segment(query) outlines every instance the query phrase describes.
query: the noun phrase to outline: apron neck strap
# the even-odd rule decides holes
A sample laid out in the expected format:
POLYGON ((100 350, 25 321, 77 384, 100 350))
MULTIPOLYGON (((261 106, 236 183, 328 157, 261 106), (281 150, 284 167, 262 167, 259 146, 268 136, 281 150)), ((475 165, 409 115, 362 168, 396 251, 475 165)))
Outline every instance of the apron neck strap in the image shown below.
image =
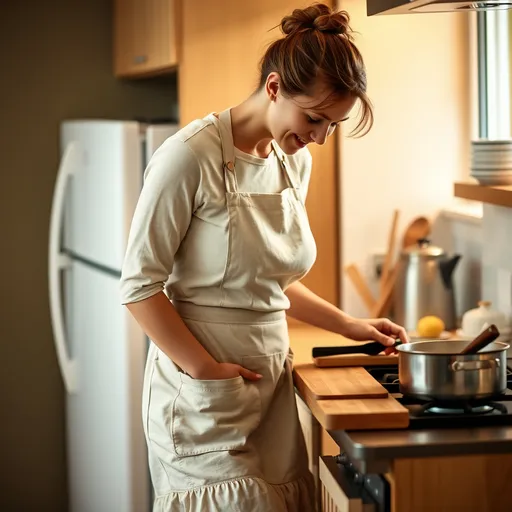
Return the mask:
POLYGON ((228 192, 238 192, 238 185, 235 172, 235 156, 234 143, 232 133, 230 108, 221 112, 218 117, 216 124, 219 131, 222 153, 223 167, 226 190, 228 192))
POLYGON ((294 189, 297 187, 292 177, 287 161, 286 155, 275 141, 276 140, 272 140, 271 144, 283 171, 285 175, 287 181, 290 187, 294 189))
MULTIPOLYGON (((231 115, 230 109, 227 109, 218 114, 218 118, 214 114, 213 118, 219 131, 222 153, 224 175, 226 188, 226 192, 238 192, 238 187, 235 170, 235 150, 232 132, 231 115)), ((284 173, 289 186, 294 189, 297 188, 289 170, 285 154, 274 140, 271 143, 272 148, 276 155, 280 165, 284 173)))

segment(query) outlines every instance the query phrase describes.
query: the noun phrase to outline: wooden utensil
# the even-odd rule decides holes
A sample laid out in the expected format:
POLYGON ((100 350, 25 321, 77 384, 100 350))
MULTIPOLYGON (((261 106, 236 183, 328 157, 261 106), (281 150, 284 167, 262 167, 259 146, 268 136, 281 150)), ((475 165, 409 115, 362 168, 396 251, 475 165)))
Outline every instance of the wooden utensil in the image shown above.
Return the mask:
POLYGON ((476 354, 482 349, 488 345, 493 341, 499 337, 500 333, 496 326, 492 324, 480 334, 460 352, 460 355, 465 355, 476 354))
POLYGON ((380 290, 381 296, 385 292, 390 270, 392 267, 392 261, 394 253, 396 234, 398 224, 399 214, 399 210, 394 210, 393 218, 391 228, 389 233, 388 244, 386 255, 382 269, 381 281, 380 286, 380 290))
POLYGON ((387 315, 390 308, 392 300, 392 296, 397 275, 398 262, 397 262, 390 273, 383 291, 381 293, 379 299, 376 303, 374 307, 371 311, 371 317, 376 318, 381 317, 387 315))
POLYGON ((398 227, 398 222, 400 211, 395 208, 388 239, 388 246, 382 270, 380 285, 380 292, 379 297, 370 311, 370 316, 376 318, 388 315, 391 306, 394 287, 396 279, 397 262, 393 263, 393 258, 395 250, 396 234, 398 227))
POLYGON ((402 247, 405 248, 410 246, 416 244, 419 239, 426 238, 430 234, 431 230, 431 225, 429 220, 425 216, 420 216, 413 219, 406 229, 404 233, 402 243, 402 247))
MULTIPOLYGON (((394 245, 393 239, 397 228, 398 210, 395 210, 389 241, 385 264, 386 269, 383 268, 383 273, 381 282, 380 295, 374 307, 371 311, 371 316, 375 318, 387 316, 391 307, 393 292, 396 280, 399 261, 398 260, 391 266, 391 262, 394 245)), ((431 228, 430 221, 425 217, 421 216, 414 219, 407 227, 404 233, 402 241, 402 248, 405 248, 416 243, 418 239, 426 237, 430 234, 431 228)))

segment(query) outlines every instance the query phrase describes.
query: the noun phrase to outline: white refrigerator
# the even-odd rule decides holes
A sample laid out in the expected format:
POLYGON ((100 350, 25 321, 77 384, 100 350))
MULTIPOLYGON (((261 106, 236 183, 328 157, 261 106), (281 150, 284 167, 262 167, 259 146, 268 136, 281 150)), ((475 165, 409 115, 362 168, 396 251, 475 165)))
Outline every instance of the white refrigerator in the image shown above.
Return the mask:
POLYGON ((120 301, 119 278, 132 216, 142 186, 144 170, 151 155, 164 140, 179 129, 175 124, 145 124, 133 121, 73 120, 61 124, 61 160, 53 196, 49 240, 49 295, 52 326, 58 360, 66 391, 67 451, 70 505, 69 512, 148 512, 151 508, 152 497, 141 414, 141 393, 148 340, 120 301))

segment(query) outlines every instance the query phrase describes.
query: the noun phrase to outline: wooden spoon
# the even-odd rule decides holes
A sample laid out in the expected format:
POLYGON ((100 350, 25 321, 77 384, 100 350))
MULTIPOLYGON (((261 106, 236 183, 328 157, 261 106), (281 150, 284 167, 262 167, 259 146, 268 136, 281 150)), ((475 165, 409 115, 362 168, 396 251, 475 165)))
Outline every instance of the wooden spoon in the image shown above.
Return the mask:
POLYGON ((392 266, 392 261, 394 253, 396 233, 398 225, 398 221, 400 212, 398 209, 394 209, 393 218, 391 228, 389 234, 387 251, 384 263, 382 270, 382 274, 381 278, 380 289, 381 297, 384 293, 392 266))
MULTIPOLYGON (((391 264, 392 255, 394 248, 394 240, 398 222, 399 210, 395 210, 392 225, 389 236, 388 244, 388 248, 382 274, 379 300, 371 310, 371 316, 375 318, 387 315, 392 304, 393 292, 398 270, 399 260, 391 264)), ((402 241, 402 249, 415 244, 419 239, 427 237, 430 233, 431 229, 430 221, 425 217, 421 216, 414 219, 407 227, 404 233, 402 241)))
POLYGON ((430 221, 425 217, 421 216, 415 218, 408 226, 405 231, 403 238, 402 244, 403 248, 416 244, 418 240, 423 238, 427 238, 431 230, 431 226, 430 221))
POLYGON ((496 326, 493 324, 487 328, 480 334, 460 352, 460 355, 470 355, 478 353, 482 349, 488 345, 497 338, 498 338, 500 334, 496 326))

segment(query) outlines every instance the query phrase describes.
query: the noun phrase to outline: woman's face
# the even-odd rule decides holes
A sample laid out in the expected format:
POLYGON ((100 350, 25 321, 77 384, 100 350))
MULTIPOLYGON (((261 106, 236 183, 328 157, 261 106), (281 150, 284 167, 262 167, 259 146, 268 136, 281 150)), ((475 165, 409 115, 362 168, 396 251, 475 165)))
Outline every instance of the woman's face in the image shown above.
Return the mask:
POLYGON ((272 73, 267 80, 267 93, 272 101, 268 114, 268 126, 273 138, 286 154, 293 154, 310 143, 324 144, 328 136, 332 134, 338 125, 347 119, 356 101, 356 97, 350 96, 336 99, 334 102, 328 101, 325 107, 315 108, 315 105, 321 105, 332 92, 321 83, 317 84, 311 96, 301 95, 290 98, 283 96, 280 90, 280 81, 278 73, 272 73))

